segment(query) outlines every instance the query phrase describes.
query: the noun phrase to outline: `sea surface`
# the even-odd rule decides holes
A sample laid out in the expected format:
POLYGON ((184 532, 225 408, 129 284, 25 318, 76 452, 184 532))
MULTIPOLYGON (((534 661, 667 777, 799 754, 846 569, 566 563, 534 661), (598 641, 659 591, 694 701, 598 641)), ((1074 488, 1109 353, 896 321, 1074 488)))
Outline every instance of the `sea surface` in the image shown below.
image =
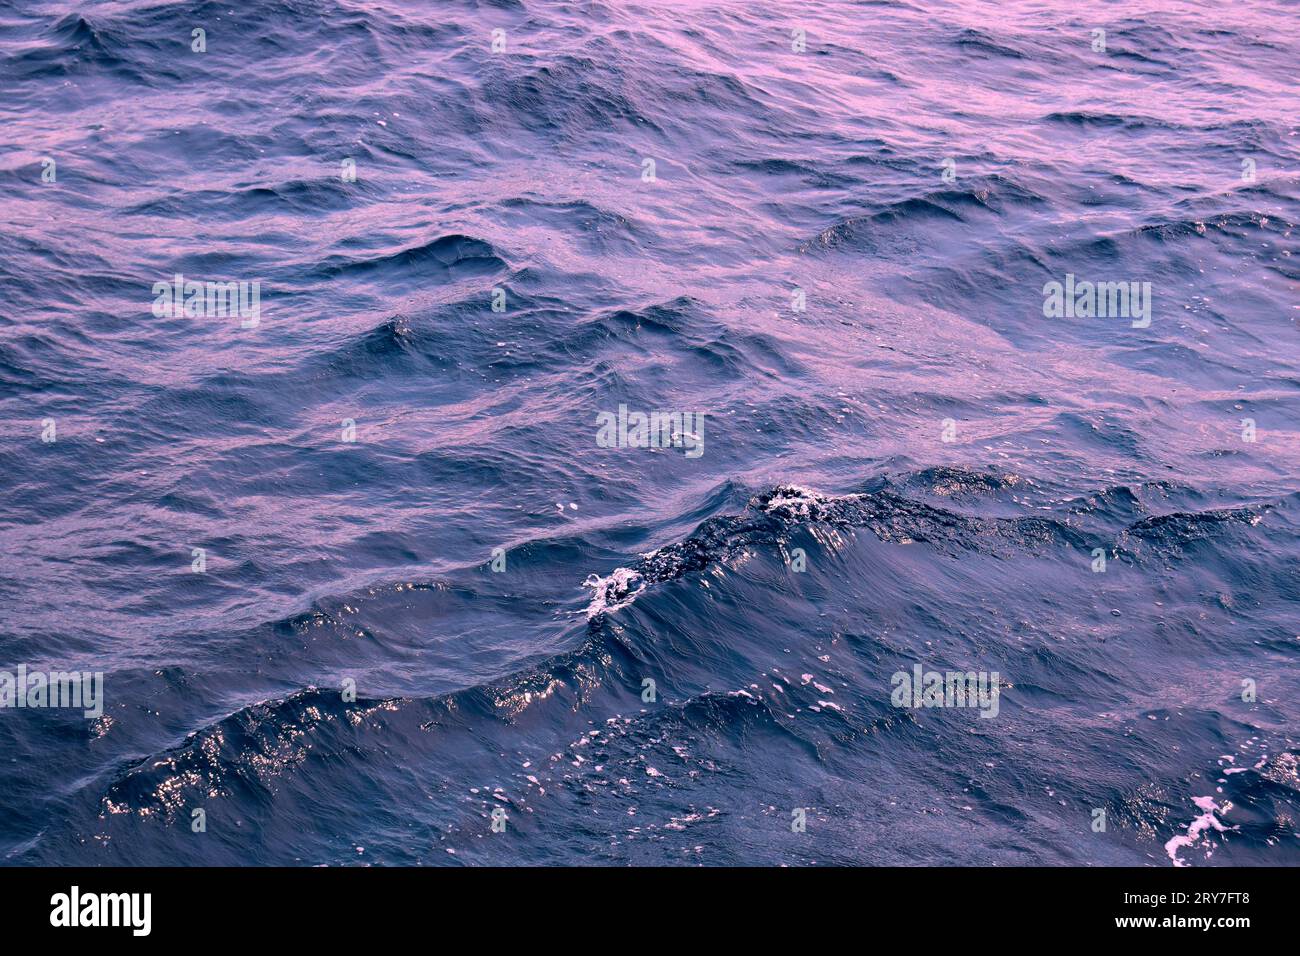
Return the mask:
POLYGON ((1300 9, 1286 2, 432 2, 361 0, 0 0, 0 670, 102 672, 104 710, 0 706, 0 860, 7 864, 1300 865, 1300 101, 1300 9), (998 710, 894 705, 893 675, 914 669, 997 674, 998 710), (1148 315, 1045 316, 1046 285, 1070 281, 1149 287, 1148 315), (256 317, 158 312, 156 287, 183 281, 260 283, 256 317), (604 447, 597 423, 626 413, 704 414, 687 447, 604 447))

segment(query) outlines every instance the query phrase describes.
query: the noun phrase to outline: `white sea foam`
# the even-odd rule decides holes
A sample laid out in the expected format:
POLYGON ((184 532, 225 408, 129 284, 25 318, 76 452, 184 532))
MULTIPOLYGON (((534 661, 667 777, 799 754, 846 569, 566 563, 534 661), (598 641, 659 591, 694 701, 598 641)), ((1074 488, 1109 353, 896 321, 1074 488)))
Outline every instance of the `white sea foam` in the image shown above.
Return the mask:
POLYGON ((1187 866, 1186 862, 1179 859, 1178 853, 1181 848, 1194 846, 1202 834, 1210 830, 1224 832, 1237 829, 1237 827, 1227 827, 1215 816, 1216 812, 1225 814, 1233 807, 1230 801, 1219 807, 1211 796, 1193 797, 1193 803, 1204 812, 1190 823, 1186 834, 1175 836, 1165 843, 1165 849, 1176 867, 1187 866))
POLYGON ((813 508, 826 503, 827 499, 816 491, 801 486, 788 485, 777 488, 772 496, 764 505, 764 510, 770 513, 780 510, 787 510, 800 517, 810 517, 813 508))
POLYGON ((593 589, 593 594, 587 608, 587 619, 591 620, 599 615, 617 610, 629 606, 646 587, 646 581, 642 574, 629 568, 620 567, 603 577, 592 573, 582 585, 593 589))

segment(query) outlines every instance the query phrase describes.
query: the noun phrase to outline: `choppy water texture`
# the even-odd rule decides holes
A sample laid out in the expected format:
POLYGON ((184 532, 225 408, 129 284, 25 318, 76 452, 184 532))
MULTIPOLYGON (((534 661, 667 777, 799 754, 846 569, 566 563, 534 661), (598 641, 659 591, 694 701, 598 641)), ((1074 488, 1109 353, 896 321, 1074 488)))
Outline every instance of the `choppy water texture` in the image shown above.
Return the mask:
POLYGON ((96 721, 66 710, 0 710, 0 853, 5 862, 121 864, 1298 864, 1300 362, 1297 357, 1298 17, 1289 3, 666 3, 25 0, 0 6, 0 667, 104 670, 108 707, 96 721), (1000 673, 1000 714, 891 706, 891 674, 914 666, 1000 673), (152 284, 174 276, 262 282, 262 321, 154 317, 152 284), (618 409, 705 412, 704 452, 597 447, 596 415, 618 409), (1043 317, 1043 285, 1066 278, 1151 282, 1153 320, 1043 317))

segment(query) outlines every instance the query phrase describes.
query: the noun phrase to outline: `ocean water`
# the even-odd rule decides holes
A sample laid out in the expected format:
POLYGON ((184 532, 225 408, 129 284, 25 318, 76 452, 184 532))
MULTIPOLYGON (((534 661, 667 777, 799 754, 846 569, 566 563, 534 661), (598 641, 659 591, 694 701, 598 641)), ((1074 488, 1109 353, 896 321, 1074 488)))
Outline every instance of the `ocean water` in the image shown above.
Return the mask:
POLYGON ((69 707, 0 706, 0 860, 7 864, 1300 865, 1300 338, 1299 14, 1290 3, 546 2, 3 0, 0 12, 0 670, 102 672, 102 714, 69 707), (988 674, 996 707, 897 707, 895 673, 988 674), (678 447, 623 447, 600 427, 620 411, 687 415, 678 447), (246 284, 243 314, 158 307, 176 277, 246 284), (1082 283, 1125 283, 1087 316, 1082 283), (1077 306, 1053 313, 1051 282, 1077 306))

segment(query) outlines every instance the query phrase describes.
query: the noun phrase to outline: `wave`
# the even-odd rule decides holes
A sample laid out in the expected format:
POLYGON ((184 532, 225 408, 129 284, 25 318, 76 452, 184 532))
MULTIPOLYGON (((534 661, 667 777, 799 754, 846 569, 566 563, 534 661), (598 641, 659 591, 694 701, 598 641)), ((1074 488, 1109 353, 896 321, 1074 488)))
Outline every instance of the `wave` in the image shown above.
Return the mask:
POLYGON ((450 234, 380 255, 362 257, 334 256, 317 266, 314 272, 321 278, 333 279, 351 276, 382 279, 386 276, 409 277, 422 271, 434 270, 435 274, 456 272, 457 276, 486 275, 505 270, 509 267, 490 243, 466 235, 450 234))

